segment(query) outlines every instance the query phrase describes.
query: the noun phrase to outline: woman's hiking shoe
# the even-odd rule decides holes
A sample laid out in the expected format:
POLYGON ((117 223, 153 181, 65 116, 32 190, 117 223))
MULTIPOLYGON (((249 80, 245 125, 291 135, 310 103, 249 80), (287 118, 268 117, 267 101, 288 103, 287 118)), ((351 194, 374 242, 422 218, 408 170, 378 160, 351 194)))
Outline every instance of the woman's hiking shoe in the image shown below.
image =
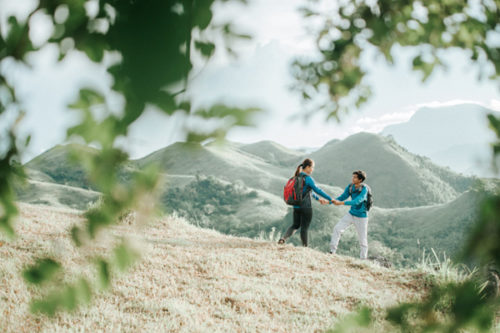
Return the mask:
POLYGON ((278 244, 280 244, 280 245, 285 243, 285 241, 282 237, 280 240, 279 238, 278 244))

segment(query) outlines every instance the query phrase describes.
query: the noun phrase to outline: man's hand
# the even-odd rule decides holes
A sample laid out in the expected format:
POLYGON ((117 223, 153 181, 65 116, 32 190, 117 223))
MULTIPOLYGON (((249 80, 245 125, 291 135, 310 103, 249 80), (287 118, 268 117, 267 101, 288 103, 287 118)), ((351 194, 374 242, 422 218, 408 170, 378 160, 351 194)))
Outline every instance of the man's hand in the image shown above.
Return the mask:
POLYGON ((328 204, 328 201, 326 199, 320 198, 319 201, 321 204, 322 205, 328 204))
POLYGON ((332 203, 333 203, 338 206, 339 205, 344 205, 344 202, 343 201, 339 201, 334 199, 333 201, 332 199, 332 203))

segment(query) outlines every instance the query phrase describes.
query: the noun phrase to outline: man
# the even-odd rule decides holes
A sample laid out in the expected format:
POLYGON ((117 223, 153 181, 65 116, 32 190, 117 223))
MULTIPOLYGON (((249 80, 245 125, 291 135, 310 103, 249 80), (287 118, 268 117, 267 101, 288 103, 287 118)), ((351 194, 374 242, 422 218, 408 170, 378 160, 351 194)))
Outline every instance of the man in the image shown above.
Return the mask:
POLYGON ((366 178, 366 172, 359 170, 353 172, 352 179, 352 184, 348 184, 341 196, 331 201, 336 205, 348 205, 352 207, 347 214, 337 223, 333 230, 330 246, 330 253, 335 254, 337 249, 341 234, 352 224, 355 226, 358 234, 358 238, 360 245, 360 259, 367 259, 368 247, 367 235, 368 217, 366 204, 368 192, 368 186, 363 183, 366 178), (350 196, 352 200, 345 201, 350 196))

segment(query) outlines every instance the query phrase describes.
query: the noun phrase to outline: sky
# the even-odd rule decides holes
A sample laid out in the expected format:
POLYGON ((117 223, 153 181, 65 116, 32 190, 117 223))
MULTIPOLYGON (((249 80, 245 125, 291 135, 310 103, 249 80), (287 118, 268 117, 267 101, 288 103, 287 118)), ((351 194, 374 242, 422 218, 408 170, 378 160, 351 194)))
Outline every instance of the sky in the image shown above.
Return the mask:
MULTIPOLYGON (((216 5, 214 22, 233 21, 238 30, 253 35, 252 41, 237 43, 234 47, 239 56, 236 60, 218 49, 214 58, 206 64, 198 61, 187 94, 192 98, 194 107, 220 102, 232 105, 260 107, 265 111, 256 118, 256 128, 233 128, 228 135, 228 140, 247 143, 265 140, 272 140, 290 148, 319 147, 333 139, 341 139, 361 131, 379 133, 386 125, 407 121, 419 107, 450 105, 468 102, 476 103, 500 111, 500 88, 493 82, 477 80, 478 71, 470 65, 466 56, 456 51, 447 51, 444 55, 449 67, 448 71, 437 70, 424 85, 418 74, 411 71, 410 51, 399 47, 394 53, 396 64, 390 67, 372 51, 363 60, 363 66, 369 69, 367 80, 372 85, 373 97, 359 110, 353 110, 338 123, 334 120, 327 122, 323 114, 306 121, 300 115, 303 108, 300 98, 288 88, 293 82, 289 66, 295 57, 315 56, 314 35, 307 30, 311 23, 303 19, 297 8, 304 4, 306 0, 251 0, 247 6, 239 4, 216 5)), ((32 132, 32 141, 21 159, 25 162, 53 146, 64 142, 66 128, 78 121, 74 113, 68 111, 66 105, 76 98, 79 86, 92 85, 109 95, 113 105, 118 111, 122 101, 108 89, 112 80, 102 65, 93 64, 80 54, 73 52, 62 63, 57 63, 57 53, 55 47, 47 47, 30 59, 33 68, 21 68, 13 63, 4 63, 0 70, 8 74, 15 86, 27 112, 19 131, 24 134, 32 132)), ((129 152, 132 158, 139 158, 186 137, 181 127, 185 119, 182 115, 167 116, 150 107, 141 118, 131 126, 129 136, 121 141, 121 145, 129 152)), ((10 14, 22 15, 37 2, 29 0, 18 1, 0 0, 0 26, 4 32, 6 17, 10 14)), ((41 43, 50 36, 50 26, 41 14, 34 18, 40 28, 32 32, 32 39, 41 43)))

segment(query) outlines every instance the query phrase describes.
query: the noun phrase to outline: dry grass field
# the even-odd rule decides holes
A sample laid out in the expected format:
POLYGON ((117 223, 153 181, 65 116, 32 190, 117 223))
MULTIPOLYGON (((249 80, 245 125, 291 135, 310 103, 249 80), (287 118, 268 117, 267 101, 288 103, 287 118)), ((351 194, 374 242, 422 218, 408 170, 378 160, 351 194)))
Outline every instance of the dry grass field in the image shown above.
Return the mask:
MULTIPOLYGON (((287 245, 279 246, 273 242, 228 236, 211 230, 198 228, 177 217, 157 218, 139 231, 127 225, 116 226, 113 230, 113 234, 126 236, 135 244, 141 247, 142 257, 129 272, 114 278, 111 290, 97 293, 90 304, 72 313, 60 313, 53 318, 29 313, 30 297, 40 295, 40 290, 25 285, 20 273, 23 267, 42 255, 56 255, 70 271, 91 277, 95 274, 90 267, 85 268, 86 256, 105 251, 114 241, 101 239, 101 247, 76 251, 72 244, 68 231, 71 226, 82 221, 81 212, 58 208, 20 204, 21 214, 16 224, 17 239, 13 241, 2 240, 0 248, 0 332, 57 332, 62 331, 113 332, 321 332, 333 327, 334 323, 363 304, 379 309, 404 301, 420 298, 425 291, 423 275, 417 272, 390 270, 369 262, 348 257, 328 255, 314 250, 287 245)), ((378 323, 380 331, 388 329, 378 323)))

